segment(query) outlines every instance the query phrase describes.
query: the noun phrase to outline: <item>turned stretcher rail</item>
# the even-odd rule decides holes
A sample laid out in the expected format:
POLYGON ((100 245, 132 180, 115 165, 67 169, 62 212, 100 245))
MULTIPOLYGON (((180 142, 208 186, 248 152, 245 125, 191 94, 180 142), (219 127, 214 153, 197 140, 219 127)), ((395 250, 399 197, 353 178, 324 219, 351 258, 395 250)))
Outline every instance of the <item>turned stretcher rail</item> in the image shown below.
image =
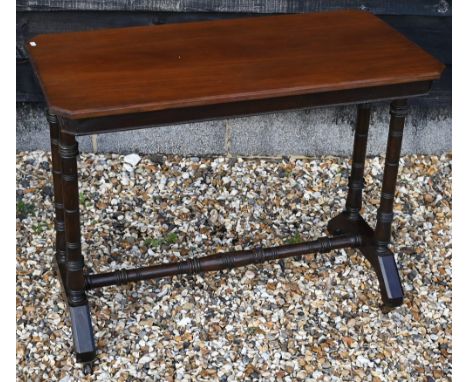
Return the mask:
POLYGON ((362 245, 362 235, 342 235, 335 237, 323 237, 314 241, 268 248, 257 248, 241 251, 236 251, 210 255, 204 257, 191 259, 184 261, 125 270, 125 269, 107 273, 86 275, 86 288, 90 289, 113 285, 119 285, 130 282, 159 278, 184 274, 191 274, 228 269, 275 260, 318 252, 326 252, 337 249, 352 247, 358 247, 362 245))

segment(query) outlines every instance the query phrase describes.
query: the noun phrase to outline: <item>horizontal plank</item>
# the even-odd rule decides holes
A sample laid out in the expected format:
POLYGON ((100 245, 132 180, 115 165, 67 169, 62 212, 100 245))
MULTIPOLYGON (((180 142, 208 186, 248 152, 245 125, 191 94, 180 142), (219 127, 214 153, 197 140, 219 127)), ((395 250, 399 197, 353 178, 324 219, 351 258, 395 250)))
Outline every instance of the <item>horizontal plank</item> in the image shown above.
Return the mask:
POLYGON ((443 18, 410 16, 381 16, 382 19, 401 33, 446 64, 452 64, 452 17, 443 18))
MULTIPOLYGON (((97 29, 159 24, 175 23, 243 17, 252 17, 259 14, 214 13, 140 12, 120 12, 72 11, 59 13, 49 12, 17 12, 17 59, 23 59, 27 57, 24 48, 24 42, 37 34, 66 32, 97 29)), ((452 22, 450 17, 402 16, 385 15, 380 17, 417 44, 446 64, 451 62, 451 54, 452 22)))
POLYGON ((33 71, 32 67, 29 60, 21 59, 16 61, 16 102, 44 102, 44 97, 33 71))
POLYGON ((176 12, 223 12, 276 13, 311 12, 340 9, 344 8, 368 10, 377 14, 399 14, 444 16, 451 15, 451 0, 337 0, 331 1, 309 0, 238 0, 234 1, 192 0, 143 0, 137 1, 129 0, 22 0, 17 0, 17 10, 37 10, 43 11, 66 10, 81 10, 88 11, 92 10, 103 11, 153 11, 176 12))
POLYGON ((416 98, 411 102, 421 105, 432 107, 434 106, 439 107, 450 107, 452 103, 452 65, 447 65, 440 79, 441 80, 434 81, 432 90, 428 95, 416 98))

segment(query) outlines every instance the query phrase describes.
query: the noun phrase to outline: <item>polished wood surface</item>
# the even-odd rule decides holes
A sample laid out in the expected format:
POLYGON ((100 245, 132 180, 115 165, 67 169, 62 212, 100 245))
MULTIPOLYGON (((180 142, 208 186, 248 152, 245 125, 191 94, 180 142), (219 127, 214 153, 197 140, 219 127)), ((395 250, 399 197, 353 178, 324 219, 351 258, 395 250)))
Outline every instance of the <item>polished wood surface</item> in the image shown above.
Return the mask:
POLYGON ((70 119, 76 119, 222 104, 233 102, 264 99, 426 81, 439 78, 444 67, 441 63, 370 13, 357 11, 337 11, 309 14, 270 16, 254 18, 114 29, 35 36, 28 44, 28 50, 51 111, 70 119))

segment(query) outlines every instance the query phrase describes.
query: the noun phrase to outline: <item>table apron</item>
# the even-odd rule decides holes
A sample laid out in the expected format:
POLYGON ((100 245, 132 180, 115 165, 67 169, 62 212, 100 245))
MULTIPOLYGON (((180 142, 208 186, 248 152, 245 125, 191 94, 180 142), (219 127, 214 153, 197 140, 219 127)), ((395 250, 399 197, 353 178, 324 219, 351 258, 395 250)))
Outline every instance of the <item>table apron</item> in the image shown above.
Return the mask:
POLYGON ((433 81, 419 81, 410 83, 353 89, 338 91, 255 100, 251 100, 219 104, 197 106, 148 112, 112 115, 82 119, 70 119, 57 113, 60 119, 62 131, 79 136, 99 133, 114 132, 182 123, 206 121, 232 117, 246 116, 288 110, 295 110, 309 108, 382 101, 420 96, 429 93, 433 81))

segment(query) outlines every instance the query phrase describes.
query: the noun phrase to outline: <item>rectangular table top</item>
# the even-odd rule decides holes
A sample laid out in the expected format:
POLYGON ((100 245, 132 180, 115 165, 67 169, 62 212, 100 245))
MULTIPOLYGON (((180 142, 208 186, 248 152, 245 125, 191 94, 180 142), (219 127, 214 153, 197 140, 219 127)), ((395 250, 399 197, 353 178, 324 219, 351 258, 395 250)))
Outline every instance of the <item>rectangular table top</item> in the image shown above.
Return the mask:
POLYGON ((51 112, 73 119, 77 119, 218 104, 240 101, 253 100, 425 81, 439 78, 444 67, 441 63, 372 14, 365 12, 344 10, 331 12, 270 16, 225 20, 39 35, 27 43, 28 50, 51 112))

